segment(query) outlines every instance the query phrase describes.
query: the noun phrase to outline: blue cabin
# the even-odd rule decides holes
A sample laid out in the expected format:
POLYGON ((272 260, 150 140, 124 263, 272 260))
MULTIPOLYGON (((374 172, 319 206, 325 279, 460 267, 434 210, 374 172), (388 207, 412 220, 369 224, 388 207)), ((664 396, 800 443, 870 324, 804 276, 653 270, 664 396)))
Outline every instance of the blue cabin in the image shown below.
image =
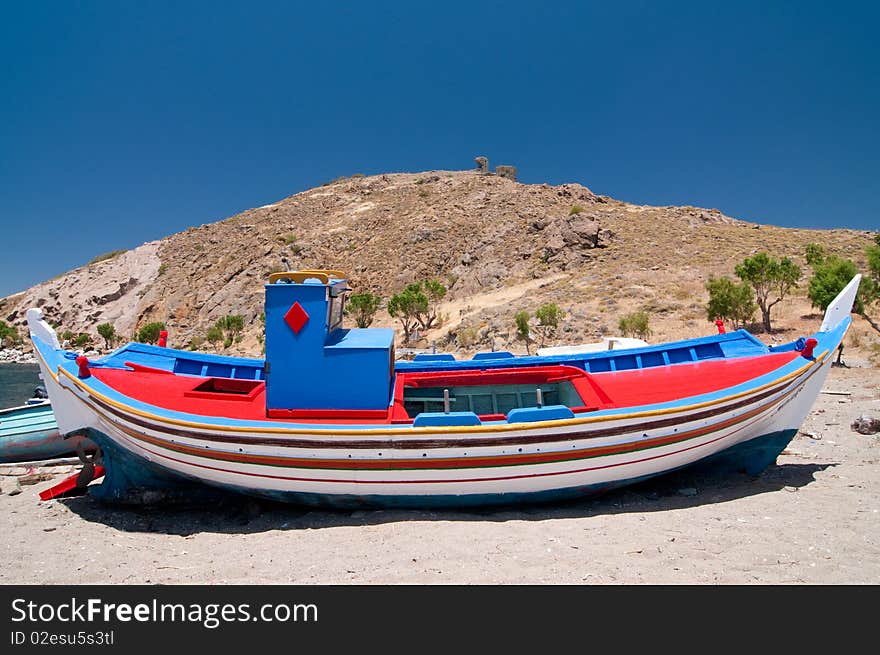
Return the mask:
POLYGON ((391 400, 394 371, 394 330, 389 328, 342 328, 347 283, 340 271, 314 270, 271 274, 265 289, 266 403, 268 417, 315 417, 335 415, 368 417, 386 414, 391 400))

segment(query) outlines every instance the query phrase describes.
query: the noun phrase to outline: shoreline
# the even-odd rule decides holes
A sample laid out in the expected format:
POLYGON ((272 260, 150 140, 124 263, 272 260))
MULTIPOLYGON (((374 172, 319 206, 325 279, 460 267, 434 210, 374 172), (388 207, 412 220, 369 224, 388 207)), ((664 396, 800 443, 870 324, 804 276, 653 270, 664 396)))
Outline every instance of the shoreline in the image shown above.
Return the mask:
POLYGON ((38 363, 35 355, 33 351, 26 352, 18 349, 0 349, 0 365, 5 364, 32 364, 36 365, 38 363))

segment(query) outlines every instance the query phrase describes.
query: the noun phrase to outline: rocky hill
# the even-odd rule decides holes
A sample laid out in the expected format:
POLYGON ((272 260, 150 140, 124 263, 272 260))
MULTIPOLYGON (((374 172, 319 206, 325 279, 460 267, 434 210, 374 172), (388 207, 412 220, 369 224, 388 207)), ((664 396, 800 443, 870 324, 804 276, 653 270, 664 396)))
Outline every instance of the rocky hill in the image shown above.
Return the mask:
MULTIPOLYGON (((202 225, 83 267, 0 301, 0 320, 22 327, 27 307, 41 306, 49 320, 64 330, 92 333, 99 344, 95 326, 108 321, 127 339, 148 321, 165 321, 171 335, 169 345, 184 347, 226 313, 245 317, 245 338, 226 352, 259 355, 263 285, 271 271, 333 267, 350 273, 350 287, 388 297, 412 281, 436 276, 449 286, 442 326, 420 337, 419 345, 466 352, 493 347, 522 350, 514 340, 513 315, 522 308, 533 312, 541 303, 556 302, 567 314, 556 343, 579 343, 617 332, 617 319, 628 310, 647 309, 657 339, 709 334, 715 328, 705 320, 705 281, 710 274, 732 274, 735 263, 761 249, 793 258, 807 270, 803 258, 805 244, 816 241, 864 266, 864 249, 872 237, 864 231, 786 229, 736 220, 712 208, 638 206, 596 194, 580 184, 531 185, 476 171, 434 171, 344 178, 211 224, 202 225)), ((799 328, 797 321, 810 311, 801 293, 774 310, 782 330, 799 328)), ((379 312, 377 325, 395 325, 387 313, 379 312)))

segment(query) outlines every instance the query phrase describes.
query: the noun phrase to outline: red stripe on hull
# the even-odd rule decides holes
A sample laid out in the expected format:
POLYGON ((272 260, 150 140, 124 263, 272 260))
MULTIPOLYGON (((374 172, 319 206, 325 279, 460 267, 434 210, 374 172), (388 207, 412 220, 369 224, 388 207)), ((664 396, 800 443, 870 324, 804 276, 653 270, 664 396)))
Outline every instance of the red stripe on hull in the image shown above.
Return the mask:
POLYGON ((652 461, 676 455, 713 444, 747 428, 756 423, 761 419, 756 419, 729 434, 700 444, 694 445, 671 452, 624 462, 614 463, 563 471, 474 478, 438 479, 376 480, 338 479, 310 478, 235 471, 182 460, 157 452, 141 446, 144 450, 155 456, 185 465, 231 474, 259 478, 294 481, 299 482, 314 482, 340 484, 442 484, 488 482, 547 477, 583 473, 652 461))

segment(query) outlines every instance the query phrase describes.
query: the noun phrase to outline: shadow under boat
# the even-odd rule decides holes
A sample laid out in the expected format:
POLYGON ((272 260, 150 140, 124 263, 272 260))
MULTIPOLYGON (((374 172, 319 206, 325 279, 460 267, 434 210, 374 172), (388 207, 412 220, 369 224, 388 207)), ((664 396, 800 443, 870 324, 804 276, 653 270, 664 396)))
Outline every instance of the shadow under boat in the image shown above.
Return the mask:
POLYGON ((815 481, 815 475, 839 464, 831 463, 789 463, 771 466, 757 477, 707 466, 693 466, 601 494, 566 501, 456 509, 377 509, 341 510, 315 509, 218 490, 200 498, 171 504, 135 505, 126 506, 101 502, 88 494, 58 499, 72 512, 85 521, 132 533, 155 533, 184 536, 206 533, 231 534, 251 534, 279 530, 317 529, 417 521, 483 521, 494 522, 569 519, 604 515, 664 512, 729 502, 785 489, 796 491, 815 481))

